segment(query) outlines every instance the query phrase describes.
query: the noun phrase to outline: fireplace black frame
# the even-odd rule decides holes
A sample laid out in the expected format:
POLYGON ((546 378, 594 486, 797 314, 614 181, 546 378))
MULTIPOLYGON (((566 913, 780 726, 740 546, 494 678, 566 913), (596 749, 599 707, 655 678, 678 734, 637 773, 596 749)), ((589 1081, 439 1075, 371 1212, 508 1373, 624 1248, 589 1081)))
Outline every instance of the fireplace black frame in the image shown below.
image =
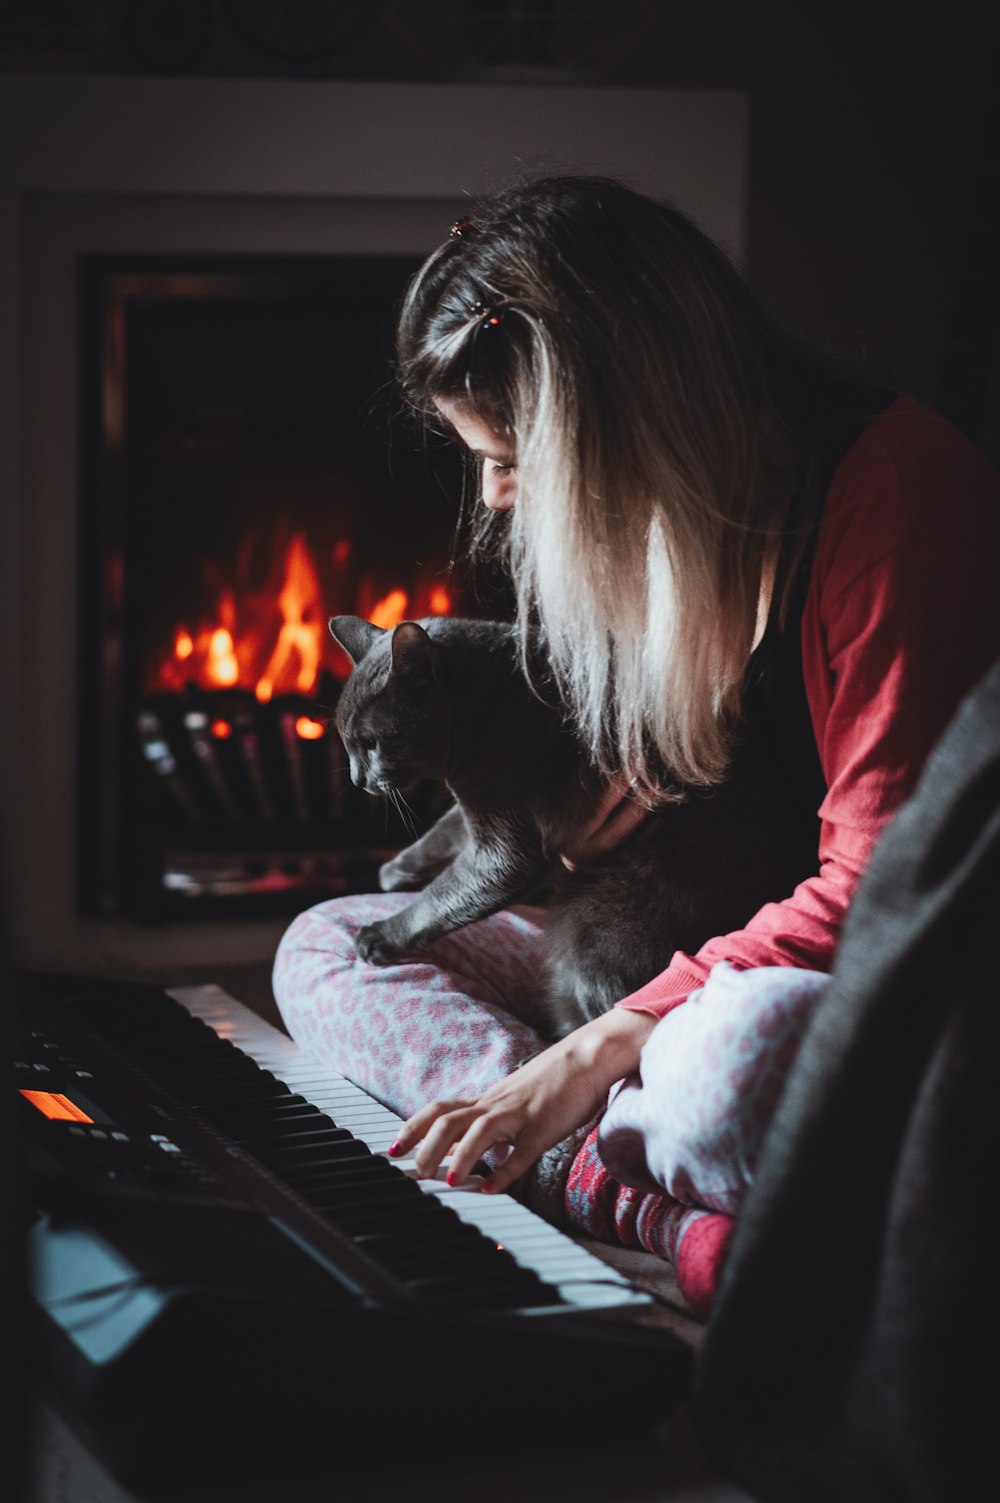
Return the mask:
MULTIPOLYGON (((139 673, 129 552, 129 518, 125 482, 128 416, 123 407, 128 312, 143 298, 345 297, 368 308, 372 321, 372 394, 391 390, 389 354, 397 297, 418 261, 406 256, 87 255, 78 257, 79 365, 79 516, 76 669, 76 901, 82 917, 124 916, 144 923, 293 912, 326 896, 375 887, 378 861, 409 838, 407 828, 392 811, 351 809, 338 834, 349 846, 316 861, 333 829, 271 831, 276 872, 285 864, 287 881, 235 891, 224 883, 215 890, 173 890, 164 885, 165 851, 135 830, 136 780, 149 775, 137 749, 134 724, 139 673)), ((424 448, 412 430, 392 425, 388 402, 379 418, 381 438, 368 434, 368 441, 385 445, 387 465, 419 463, 428 490, 454 527, 456 490, 462 485, 459 460, 449 445, 424 448)), ((441 789, 418 789, 413 807, 419 824, 444 805, 441 789)), ((486 585, 485 603, 472 604, 469 613, 503 613, 486 585)), ((454 583, 465 601, 475 593, 458 572, 454 583)), ((269 860, 268 851, 253 850, 254 861, 269 860)), ((324 703, 337 690, 327 680, 324 703)))

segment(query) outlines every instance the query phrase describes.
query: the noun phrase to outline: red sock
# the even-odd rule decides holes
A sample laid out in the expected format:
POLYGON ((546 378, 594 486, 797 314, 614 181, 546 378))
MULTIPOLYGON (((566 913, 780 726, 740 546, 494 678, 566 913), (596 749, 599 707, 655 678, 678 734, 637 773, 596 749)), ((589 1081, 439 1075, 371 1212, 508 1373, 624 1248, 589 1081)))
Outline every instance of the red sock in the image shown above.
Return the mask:
POLYGON ((632 1247, 641 1247, 674 1264, 680 1293, 695 1312, 705 1313, 712 1307, 734 1224, 732 1217, 683 1204, 665 1192, 646 1192, 622 1185, 609 1174, 598 1152, 598 1128, 594 1127, 573 1161, 566 1184, 565 1207, 568 1223, 598 1239, 632 1247))
POLYGON ((705 1314, 710 1310, 716 1297, 730 1241, 735 1225, 735 1218, 719 1213, 709 1213, 691 1221, 681 1238, 675 1266, 679 1288, 687 1303, 698 1313, 705 1314))

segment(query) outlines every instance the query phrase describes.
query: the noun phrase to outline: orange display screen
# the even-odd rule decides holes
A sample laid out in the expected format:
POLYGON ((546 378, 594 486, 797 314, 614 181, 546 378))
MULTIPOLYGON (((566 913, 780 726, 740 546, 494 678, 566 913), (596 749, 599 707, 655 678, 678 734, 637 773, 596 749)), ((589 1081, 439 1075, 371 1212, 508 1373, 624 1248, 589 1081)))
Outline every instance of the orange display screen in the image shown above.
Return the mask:
POLYGON ((94 1119, 62 1093, 39 1090, 21 1089, 20 1094, 33 1104, 48 1119, 93 1123, 94 1119))

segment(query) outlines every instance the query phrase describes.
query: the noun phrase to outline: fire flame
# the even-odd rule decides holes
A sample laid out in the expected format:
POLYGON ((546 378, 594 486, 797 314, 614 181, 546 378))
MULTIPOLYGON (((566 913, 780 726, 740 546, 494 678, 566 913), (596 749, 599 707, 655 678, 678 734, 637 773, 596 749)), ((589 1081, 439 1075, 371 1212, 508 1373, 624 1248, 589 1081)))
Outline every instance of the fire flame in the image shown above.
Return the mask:
POLYGON ((315 616, 320 602, 320 587, 314 564, 301 534, 294 534, 287 555, 285 582, 278 599, 282 622, 274 649, 255 690, 259 702, 269 702, 280 674, 293 653, 298 654, 299 666, 294 688, 305 695, 314 689, 318 675, 322 650, 321 619, 306 620, 307 615, 315 616))
MULTIPOLYGON (((282 582, 276 597, 223 589, 203 623, 181 622, 173 629, 170 653, 155 671, 153 688, 177 691, 192 683, 206 689, 242 688, 253 692, 259 702, 268 703, 276 693, 313 694, 324 666, 336 677, 347 678, 351 663, 329 634, 326 623, 330 615, 353 608, 337 599, 352 550, 348 539, 337 540, 327 555, 335 568, 333 600, 325 600, 319 570, 302 532, 292 535, 282 562, 282 582)), ((454 609, 451 594, 441 583, 426 581, 415 585, 412 592, 399 585, 386 590, 367 611, 354 609, 376 625, 389 630, 412 615, 448 615, 454 609)), ((305 717, 296 724, 297 734, 304 739, 320 738, 325 732, 321 723, 305 717)), ((361 581, 359 593, 371 603, 374 594, 371 575, 361 581)), ((225 737, 221 722, 214 722, 213 735, 225 737)))
POLYGON ((382 599, 378 601, 367 618, 375 625, 385 629, 391 629, 405 619, 409 598, 405 591, 397 588, 392 590, 382 599))
POLYGON ((233 639, 228 629, 220 627, 211 634, 208 650, 208 674, 212 681, 219 686, 229 687, 237 682, 239 675, 239 667, 235 653, 233 639))

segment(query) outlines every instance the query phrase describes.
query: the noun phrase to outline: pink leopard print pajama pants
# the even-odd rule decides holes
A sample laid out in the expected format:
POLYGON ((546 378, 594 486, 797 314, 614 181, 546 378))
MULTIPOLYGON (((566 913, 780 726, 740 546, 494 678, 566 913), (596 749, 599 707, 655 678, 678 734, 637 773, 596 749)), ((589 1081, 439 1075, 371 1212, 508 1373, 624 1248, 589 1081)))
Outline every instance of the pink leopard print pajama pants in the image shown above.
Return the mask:
MULTIPOLYGON (((817 973, 778 967, 739 972, 724 964, 716 966, 704 987, 662 1020, 647 1040, 638 1074, 612 1092, 607 1112, 579 1150, 569 1175, 564 1206, 570 1224, 596 1237, 648 1249, 674 1263, 682 1292, 696 1309, 709 1307, 735 1217, 754 1170, 758 1149, 804 1027, 829 978, 817 973)), ((387 967, 368 966, 355 955, 353 937, 361 926, 386 916, 411 900, 407 894, 364 894, 322 903, 296 917, 275 952, 274 995, 291 1037, 405 1118, 434 1099, 477 1095, 545 1045, 534 1026, 542 963, 544 910, 527 907, 509 909, 444 937, 417 959, 387 967)))

